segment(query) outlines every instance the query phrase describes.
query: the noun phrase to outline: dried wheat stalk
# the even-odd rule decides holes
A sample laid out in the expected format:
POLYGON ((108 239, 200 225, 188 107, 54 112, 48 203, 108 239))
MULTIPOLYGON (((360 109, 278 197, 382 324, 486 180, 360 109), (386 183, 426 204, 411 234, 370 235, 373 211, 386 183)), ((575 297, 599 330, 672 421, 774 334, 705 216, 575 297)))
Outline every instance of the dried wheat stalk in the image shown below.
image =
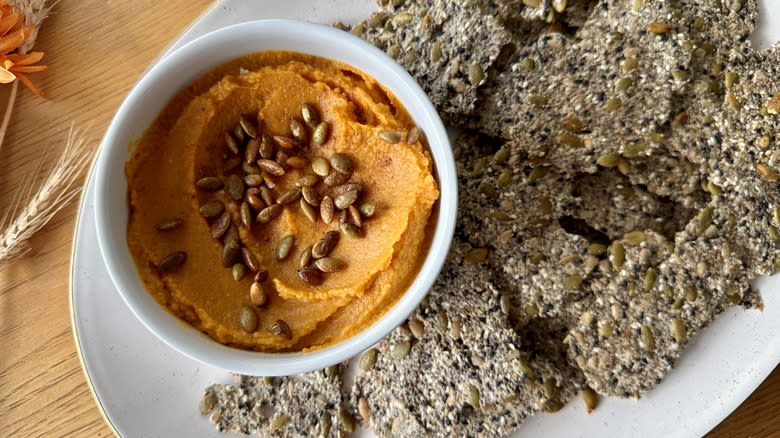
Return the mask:
POLYGON ((12 201, 12 205, 0 219, 0 263, 13 261, 27 251, 22 244, 45 225, 52 217, 79 195, 81 188, 77 183, 89 162, 91 152, 87 145, 85 131, 76 129, 72 124, 65 147, 59 159, 51 169, 44 168, 44 163, 50 162, 46 153, 41 157, 28 183, 17 192, 12 201), (35 193, 34 188, 36 183, 45 173, 45 180, 35 193))

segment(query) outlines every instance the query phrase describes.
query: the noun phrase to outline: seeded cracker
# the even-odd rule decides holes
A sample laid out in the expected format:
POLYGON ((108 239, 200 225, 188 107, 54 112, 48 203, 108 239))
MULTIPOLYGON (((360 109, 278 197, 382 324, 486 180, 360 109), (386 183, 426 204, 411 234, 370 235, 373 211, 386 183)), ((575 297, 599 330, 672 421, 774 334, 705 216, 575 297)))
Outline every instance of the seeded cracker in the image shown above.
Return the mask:
POLYGON ((490 134, 510 139, 515 147, 528 151, 532 157, 545 157, 567 172, 593 172, 597 167, 596 161, 604 154, 621 154, 629 143, 646 139, 668 120, 672 91, 680 87, 672 76, 673 71, 686 68, 690 56, 681 51, 683 35, 672 28, 660 36, 646 30, 650 23, 668 20, 670 13, 667 2, 656 2, 638 12, 632 11, 629 2, 614 2, 602 1, 597 4, 589 19, 569 43, 564 36, 543 35, 536 45, 518 53, 511 68, 497 77, 485 91, 479 114, 482 118, 473 126, 490 134), (636 60, 638 67, 625 72, 623 66, 627 61, 636 60))
POLYGON ((477 88, 485 82, 486 73, 501 51, 510 41, 510 36, 493 16, 485 14, 477 7, 465 1, 426 0, 422 1, 408 1, 392 12, 381 11, 354 27, 351 31, 386 51, 416 78, 443 116, 450 121, 457 121, 474 110, 477 88))
POLYGON ((509 149, 505 144, 474 135, 466 135, 455 141, 454 150, 457 157, 457 168, 459 183, 459 229, 468 237, 472 244, 480 246, 502 246, 510 250, 513 244, 524 235, 546 227, 556 219, 570 209, 573 202, 571 183, 555 168, 543 163, 537 165, 527 159, 524 152, 509 149))
POLYGON ((551 378, 562 381, 561 376, 542 358, 530 358, 519 350, 518 339, 500 309, 498 293, 489 281, 490 272, 477 265, 462 265, 469 246, 456 241, 448 261, 438 281, 414 316, 425 328, 422 339, 415 338, 401 330, 394 331, 380 347, 377 362, 369 372, 359 375, 352 391, 352 406, 357 405, 360 397, 366 398, 371 411, 369 425, 380 437, 389 432, 403 434, 404 428, 393 427, 394 418, 412 416, 430 435, 437 436, 461 429, 466 436, 480 435, 499 436, 512 432, 526 416, 549 403, 542 388, 544 379, 551 378), (398 353, 399 344, 410 342, 408 353, 402 357, 398 353), (479 410, 471 404, 475 401, 473 391, 479 392, 479 410), (525 373, 530 369, 533 374, 532 379, 525 373), (491 414, 500 411, 502 415, 491 414))
POLYGON ((238 385, 225 385, 215 384, 207 388, 201 403, 201 413, 209 416, 219 431, 249 434, 262 437, 309 437, 316 431, 322 436, 337 437, 340 425, 338 411, 341 400, 341 373, 344 366, 338 365, 329 369, 303 374, 299 378, 291 377, 274 378, 264 377, 236 376, 238 385))
POLYGON ((570 212, 572 216, 586 221, 588 225, 605 234, 611 239, 616 239, 631 231, 649 229, 654 230, 671 238, 676 231, 683 228, 693 212, 651 193, 647 190, 633 184, 615 169, 604 169, 594 174, 579 175, 574 179, 573 186, 577 188, 575 206, 570 212), (610 208, 604 208, 605 202, 610 208))

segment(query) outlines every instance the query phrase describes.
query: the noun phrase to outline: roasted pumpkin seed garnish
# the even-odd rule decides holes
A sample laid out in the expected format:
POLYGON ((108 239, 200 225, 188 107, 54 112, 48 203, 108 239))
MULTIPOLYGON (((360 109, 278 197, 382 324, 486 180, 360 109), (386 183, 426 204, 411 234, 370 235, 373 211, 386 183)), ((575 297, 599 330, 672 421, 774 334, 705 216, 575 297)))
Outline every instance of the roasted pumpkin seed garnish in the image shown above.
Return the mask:
POLYGON ((177 251, 167 255, 161 259, 157 266, 158 271, 163 274, 173 272, 179 269, 185 262, 187 258, 186 252, 182 251, 177 251))
POLYGON ((269 332, 274 335, 284 338, 288 340, 291 340, 293 336, 292 331, 288 324, 284 320, 278 319, 269 327, 269 332))
POLYGON ((175 229, 182 225, 184 221, 178 218, 169 218, 171 219, 166 219, 158 223, 155 227, 158 231, 166 231, 175 229))
POLYGON ((244 331, 248 333, 252 333, 256 331, 258 326, 258 320, 256 312, 254 308, 250 306, 242 306, 240 310, 239 317, 239 321, 241 326, 244 331))
POLYGON ((403 137, 401 133, 397 131, 389 129, 381 130, 378 134, 380 138, 386 142, 391 144, 395 144, 401 141, 403 137))
POLYGON ((223 184, 222 180, 217 177, 210 176, 199 179, 196 183, 196 185, 199 189, 207 191, 217 191, 223 188, 223 184))

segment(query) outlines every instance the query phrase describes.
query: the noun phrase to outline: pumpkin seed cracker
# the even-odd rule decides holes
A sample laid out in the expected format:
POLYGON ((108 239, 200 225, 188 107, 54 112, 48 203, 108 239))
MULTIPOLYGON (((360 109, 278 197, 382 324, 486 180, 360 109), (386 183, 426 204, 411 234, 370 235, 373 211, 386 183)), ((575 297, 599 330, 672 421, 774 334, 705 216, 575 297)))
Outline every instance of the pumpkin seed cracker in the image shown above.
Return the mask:
POLYGON ((312 435, 313 430, 319 430, 320 436, 337 437, 340 424, 338 412, 341 401, 341 373, 344 365, 336 365, 327 375, 325 370, 302 374, 299 378, 293 377, 270 378, 266 377, 236 376, 237 385, 227 384, 214 384, 206 389, 201 406, 207 405, 201 412, 205 415, 210 415, 219 431, 249 434, 262 437, 304 437, 312 435))
POLYGON ((504 47, 511 41, 510 35, 499 23, 495 16, 484 13, 479 7, 464 1, 429 0, 417 2, 409 1, 392 12, 384 10, 377 13, 367 20, 353 27, 355 33, 389 53, 420 82, 423 88, 445 118, 455 122, 474 110, 477 88, 484 84, 487 72, 504 47))

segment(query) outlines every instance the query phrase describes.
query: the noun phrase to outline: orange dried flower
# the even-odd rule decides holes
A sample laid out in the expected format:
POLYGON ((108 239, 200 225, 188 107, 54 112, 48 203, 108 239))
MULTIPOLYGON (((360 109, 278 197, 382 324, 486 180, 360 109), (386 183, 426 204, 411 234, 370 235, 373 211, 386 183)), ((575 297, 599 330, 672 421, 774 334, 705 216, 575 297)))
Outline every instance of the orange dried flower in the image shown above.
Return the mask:
POLYGON ((33 65, 40 61, 45 54, 41 52, 19 53, 19 49, 34 32, 34 25, 24 25, 24 14, 16 13, 11 6, 0 0, 0 83, 10 83, 17 79, 28 88, 40 97, 44 97, 42 92, 28 79, 27 74, 39 72, 44 70, 48 67, 44 65, 33 65))

